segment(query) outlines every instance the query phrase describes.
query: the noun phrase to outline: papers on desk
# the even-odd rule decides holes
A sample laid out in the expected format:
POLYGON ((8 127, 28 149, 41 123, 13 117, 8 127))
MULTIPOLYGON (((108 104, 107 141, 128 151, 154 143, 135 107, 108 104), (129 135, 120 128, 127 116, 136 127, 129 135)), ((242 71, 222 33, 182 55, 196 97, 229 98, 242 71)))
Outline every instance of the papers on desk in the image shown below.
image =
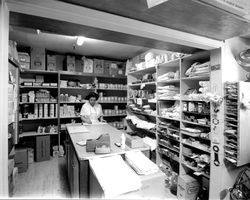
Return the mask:
POLYGON ((150 146, 150 150, 152 151, 156 149, 157 145, 157 143, 156 139, 152 139, 146 136, 147 137, 143 138, 143 142, 149 146, 150 146))
POLYGON ((159 170, 157 165, 154 163, 149 159, 140 151, 132 151, 125 154, 125 156, 126 161, 127 161, 131 167, 135 170, 137 174, 142 175, 147 175, 155 173, 159 170))
POLYGON ((106 122, 94 122, 91 124, 87 123, 83 123, 83 125, 88 125, 86 126, 91 125, 103 125, 108 123, 106 122))
POLYGON ((89 131, 85 126, 81 125, 76 125, 74 126, 73 124, 72 126, 68 126, 67 129, 69 133, 80 133, 89 132, 89 131))
POLYGON ((96 158, 89 160, 90 167, 92 170, 102 188, 104 192, 105 198, 112 198, 122 194, 140 189, 141 185, 141 182, 139 177, 125 162, 120 155, 114 155, 116 156, 111 156, 100 158, 96 158))

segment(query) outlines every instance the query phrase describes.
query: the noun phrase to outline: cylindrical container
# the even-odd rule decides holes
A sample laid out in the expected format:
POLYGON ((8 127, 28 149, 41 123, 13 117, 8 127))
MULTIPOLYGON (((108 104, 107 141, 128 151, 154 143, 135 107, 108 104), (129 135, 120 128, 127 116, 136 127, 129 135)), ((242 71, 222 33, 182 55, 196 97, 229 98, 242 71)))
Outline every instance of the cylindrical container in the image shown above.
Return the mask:
POLYGON ((121 138, 121 149, 125 150, 123 149, 125 149, 125 138, 126 140, 124 133, 122 133, 121 138))
POLYGON ((44 104, 44 117, 48 117, 48 104, 44 104))
POLYGON ((39 104, 39 118, 42 118, 43 116, 43 104, 39 104))
POLYGON ((203 111, 203 107, 202 103, 198 103, 198 113, 202 113, 203 111))
POLYGON ((50 117, 54 117, 55 115, 55 113, 54 104, 50 104, 50 117))
POLYGON ((38 104, 35 104, 34 107, 34 117, 37 118, 38 118, 38 104))

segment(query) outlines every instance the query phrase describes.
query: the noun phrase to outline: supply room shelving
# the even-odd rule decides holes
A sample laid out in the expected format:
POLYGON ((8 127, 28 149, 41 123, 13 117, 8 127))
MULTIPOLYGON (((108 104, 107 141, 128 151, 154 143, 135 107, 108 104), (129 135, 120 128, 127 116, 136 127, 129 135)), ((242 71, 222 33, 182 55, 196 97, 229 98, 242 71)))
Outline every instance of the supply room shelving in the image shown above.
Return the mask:
POLYGON ((156 157, 156 162, 159 166, 170 169, 177 174, 188 174, 195 178, 200 184, 203 187, 209 192, 210 168, 210 150, 211 146, 210 135, 210 103, 202 97, 201 87, 200 83, 205 81, 210 82, 210 51, 203 51, 187 56, 171 60, 153 67, 128 73, 128 95, 129 104, 137 109, 131 113, 141 116, 146 116, 142 109, 145 104, 151 105, 148 101, 149 97, 144 97, 148 90, 154 89, 156 93, 155 100, 156 98, 155 108, 157 113, 155 117, 156 130, 155 134, 157 142, 156 157), (202 69, 204 73, 199 72, 190 77, 185 75, 188 69, 197 62, 205 67, 202 69), (142 79, 146 73, 156 73, 156 81, 143 82, 142 79), (186 128, 202 130, 200 136, 193 135, 181 130, 186 128), (195 95, 189 95, 185 94, 191 89, 196 90, 195 95), (191 110, 192 105, 198 107, 203 110, 191 110), (190 109, 182 107, 190 104, 190 109), (190 144, 189 140, 198 142, 190 144), (193 154, 188 154, 184 151, 192 152, 193 154), (141 111, 137 111, 138 107, 141 111))
POLYGON ((109 123, 120 121, 126 116, 125 109, 127 102, 127 78, 123 75, 110 76, 105 74, 100 74, 64 71, 26 70, 28 69, 22 69, 20 73, 21 79, 19 89, 23 93, 28 93, 29 91, 48 90, 55 97, 53 101, 49 100, 40 102, 34 100, 33 102, 28 100, 24 102, 22 101, 19 102, 20 112, 21 113, 18 119, 22 132, 20 130, 20 137, 23 141, 27 137, 34 137, 42 135, 49 135, 53 136, 57 134, 57 138, 54 138, 54 144, 59 145, 63 143, 64 137, 62 126, 67 123, 71 123, 72 121, 79 122, 81 121, 79 114, 82 105, 86 102, 85 97, 91 91, 101 93, 100 98, 98 102, 102 105, 103 109, 114 109, 113 105, 116 104, 120 110, 116 113, 104 114, 104 119, 109 123), (56 117, 36 117, 32 116, 26 117, 21 116, 23 109, 28 106, 30 110, 29 111, 32 115, 34 112, 34 107, 39 105, 51 107, 49 106, 54 104, 56 117), (49 86, 35 85, 24 85, 23 80, 25 78, 32 82, 36 82, 35 79, 36 76, 43 76, 44 82, 48 83, 52 82, 57 84, 57 86, 49 86), (36 129, 40 126, 44 126, 53 124, 56 129, 55 133, 38 133, 36 129), (60 99, 60 94, 66 94, 76 96, 81 94, 81 101, 72 101, 60 99), (74 114, 61 116, 63 112, 60 112, 60 106, 74 106, 74 114), (69 80, 78 80, 80 81, 78 86, 71 86, 64 82, 63 86, 61 81, 67 81, 69 80), (104 84, 102 89, 99 84, 94 85, 95 78, 96 80, 104 84), (109 97, 116 98, 110 101, 109 97), (107 85, 111 86, 115 85, 112 89, 107 85), (118 86, 114 84, 120 84, 118 86))

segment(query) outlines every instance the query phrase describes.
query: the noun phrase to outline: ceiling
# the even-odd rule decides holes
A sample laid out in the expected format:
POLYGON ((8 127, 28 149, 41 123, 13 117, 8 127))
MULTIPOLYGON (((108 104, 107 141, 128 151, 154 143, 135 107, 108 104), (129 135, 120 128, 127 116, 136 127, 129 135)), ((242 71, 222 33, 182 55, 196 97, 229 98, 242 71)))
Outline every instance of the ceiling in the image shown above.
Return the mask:
POLYGON ((96 57, 101 57, 113 59, 118 60, 125 60, 136 56, 148 50, 148 48, 130 45, 112 42, 94 39, 86 38, 82 46, 76 46, 76 40, 77 40, 76 36, 70 36, 48 33, 42 31, 38 34, 36 29, 23 28, 12 26, 10 26, 9 36, 11 40, 16 41, 19 45, 24 46, 32 47, 37 46, 45 48, 51 51, 54 51, 60 53, 72 53, 80 55, 96 57))
MULTIPOLYGON (((138 54, 151 48, 165 50, 187 53, 194 53, 201 50, 193 47, 173 43, 126 33, 104 29, 103 28, 81 25, 64 21, 15 12, 10 12, 10 38, 18 41, 19 43, 31 46, 36 45, 40 45, 45 46, 51 50, 61 52, 69 52, 88 56, 107 57, 114 59, 125 59, 133 57, 138 54), (91 39, 87 40, 82 47, 77 47, 73 49, 76 35, 83 35, 91 39), (42 34, 36 35, 36 29, 40 29, 42 34)), ((250 23, 230 13, 221 10, 200 2, 200 0, 169 0, 152 8, 148 8, 146 0, 61 0, 63 2, 109 13, 124 17, 133 19, 180 31, 202 36, 218 40, 225 40, 237 36, 245 35, 248 38, 250 34, 250 23)))
POLYGON ((173 29, 219 40, 223 40, 242 35, 246 33, 250 33, 250 23, 243 19, 241 19, 232 14, 206 4, 204 0, 169 0, 152 8, 148 9, 147 0, 63 0, 61 1, 73 4, 93 9, 110 13, 117 15, 134 19, 145 22, 173 29))

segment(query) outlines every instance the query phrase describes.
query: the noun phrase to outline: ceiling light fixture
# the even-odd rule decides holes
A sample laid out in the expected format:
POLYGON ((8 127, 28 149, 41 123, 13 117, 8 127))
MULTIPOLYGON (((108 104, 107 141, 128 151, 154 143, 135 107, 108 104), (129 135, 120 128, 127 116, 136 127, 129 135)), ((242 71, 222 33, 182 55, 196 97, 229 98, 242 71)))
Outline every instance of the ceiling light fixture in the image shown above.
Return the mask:
POLYGON ((84 42, 86 38, 82 36, 77 36, 77 40, 76 44, 79 46, 81 46, 84 42))

